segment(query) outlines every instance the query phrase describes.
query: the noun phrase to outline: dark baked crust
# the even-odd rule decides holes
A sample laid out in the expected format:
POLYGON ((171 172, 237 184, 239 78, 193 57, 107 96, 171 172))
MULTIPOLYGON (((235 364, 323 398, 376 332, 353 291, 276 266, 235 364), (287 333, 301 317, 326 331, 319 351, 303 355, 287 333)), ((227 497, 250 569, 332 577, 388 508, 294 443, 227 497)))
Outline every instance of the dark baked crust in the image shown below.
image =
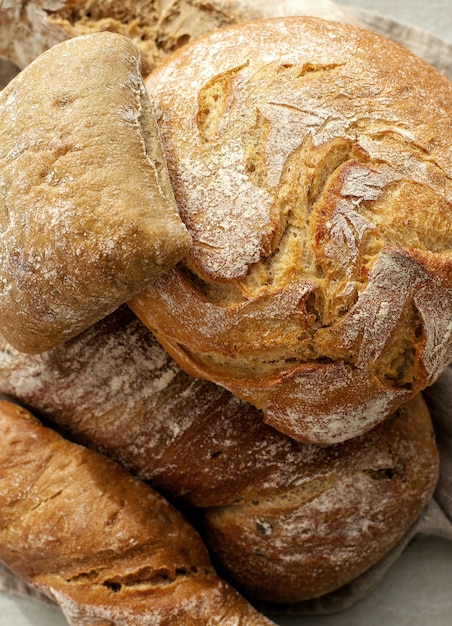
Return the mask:
POLYGON ((259 614, 215 574, 204 546, 199 536, 175 509, 147 486, 129 475, 110 459, 64 440, 51 430, 44 427, 24 409, 10 403, 0 401, 0 422, 3 441, 0 452, 0 558, 11 570, 58 602, 71 625, 94 624, 140 626, 147 624, 170 626, 177 624, 216 626, 228 624, 269 626, 271 622, 259 614))
POLYGON ((364 29, 315 19, 292 17, 237 25, 198 40, 175 54, 150 75, 146 83, 156 111, 174 190, 182 218, 194 239, 188 258, 133 300, 131 306, 186 372, 215 381, 262 410, 268 423, 301 440, 328 444, 354 437, 374 426, 404 401, 435 380, 452 357, 452 282, 450 112, 452 108, 452 83, 402 47, 364 29), (205 60, 200 68, 196 57, 205 60))
POLYGON ((438 476, 438 458, 428 411, 419 395, 386 421, 360 437, 328 447, 297 442, 263 423, 260 412, 211 382, 191 378, 177 367, 147 330, 125 306, 78 337, 42 355, 24 355, 3 344, 0 350, 0 391, 33 407, 77 440, 122 462, 128 469, 178 501, 204 509, 204 534, 213 552, 243 591, 267 602, 292 603, 323 594, 350 581, 380 559, 404 535, 431 497, 438 476))

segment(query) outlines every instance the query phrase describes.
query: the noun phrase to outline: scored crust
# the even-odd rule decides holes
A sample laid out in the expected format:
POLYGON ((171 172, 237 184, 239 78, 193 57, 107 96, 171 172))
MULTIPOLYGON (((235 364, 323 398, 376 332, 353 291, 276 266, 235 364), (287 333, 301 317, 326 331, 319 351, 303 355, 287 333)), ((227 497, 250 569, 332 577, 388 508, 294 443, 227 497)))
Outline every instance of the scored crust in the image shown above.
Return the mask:
POLYGON ((71 626, 102 624, 113 626, 141 626, 145 624, 160 626, 208 624, 214 626, 245 624, 252 626, 271 626, 271 622, 255 610, 216 574, 200 536, 173 506, 146 485, 130 475, 110 459, 68 441, 40 423, 26 409, 0 400, 0 422, 4 443, 0 450, 0 558, 11 570, 59 604, 71 626))
POLYGON ((452 358, 452 265, 450 116, 452 109, 452 84, 438 72, 400 46, 364 29, 317 19, 291 17, 237 25, 206 36, 175 53, 149 76, 146 85, 154 105, 178 207, 194 242, 188 257, 129 304, 186 372, 215 381, 264 411, 266 421, 296 439, 329 444, 364 433, 437 377, 452 358))
POLYGON ((0 95, 0 326, 2 334, 18 349, 29 352, 42 351, 80 332, 112 311, 177 262, 189 248, 190 238, 178 214, 155 122, 139 69, 139 52, 128 38, 108 33, 100 33, 63 42, 42 55, 13 79, 0 95))

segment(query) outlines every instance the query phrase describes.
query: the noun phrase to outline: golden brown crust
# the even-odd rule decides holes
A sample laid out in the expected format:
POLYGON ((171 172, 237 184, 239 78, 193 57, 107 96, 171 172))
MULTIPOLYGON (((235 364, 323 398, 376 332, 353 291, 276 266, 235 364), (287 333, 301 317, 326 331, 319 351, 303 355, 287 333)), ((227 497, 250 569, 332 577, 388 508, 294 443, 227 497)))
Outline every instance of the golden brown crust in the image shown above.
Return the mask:
POLYGON ((313 18, 270 19, 230 27, 184 47, 151 74, 146 83, 156 111, 173 186, 182 218, 194 239, 188 258, 133 300, 131 306, 187 372, 218 382, 264 411, 267 421, 297 439, 328 444, 358 435, 386 417, 395 407, 435 380, 452 358, 452 282, 450 114, 452 107, 452 83, 405 49, 363 29, 313 18), (318 398, 314 391, 323 376, 337 380, 332 406, 330 389, 320 388, 318 398), (296 396, 304 400, 298 412, 296 396), (202 68, 193 60, 203 57, 202 68))
POLYGON ((108 314, 179 260, 190 246, 190 238, 178 215, 152 111, 139 71, 139 53, 129 39, 108 32, 67 41, 48 51, 19 74, 3 91, 0 97, 0 197, 1 263, 0 324, 3 335, 18 349, 30 352, 42 351, 76 334, 108 314))
POLYGON ((300 443, 263 424, 260 412, 210 382, 190 378, 175 365, 147 330, 125 307, 83 334, 43 355, 23 355, 5 345, 0 348, 0 391, 28 404, 69 432, 70 436, 121 461, 126 467, 181 502, 206 509, 204 529, 211 548, 243 591, 267 602, 292 603, 323 594, 350 581, 380 559, 403 536, 431 497, 438 476, 438 458, 428 412, 420 396, 405 405, 398 413, 364 435, 330 447, 300 443))
POLYGON ((216 625, 231 624, 245 626, 271 624, 216 576, 200 538, 179 513, 160 496, 105 457, 64 440, 51 430, 44 427, 25 410, 3 400, 0 404, 0 420, 3 442, 0 453, 0 559, 31 584, 57 601, 71 624, 114 624, 168 626, 176 623, 192 625, 216 625))

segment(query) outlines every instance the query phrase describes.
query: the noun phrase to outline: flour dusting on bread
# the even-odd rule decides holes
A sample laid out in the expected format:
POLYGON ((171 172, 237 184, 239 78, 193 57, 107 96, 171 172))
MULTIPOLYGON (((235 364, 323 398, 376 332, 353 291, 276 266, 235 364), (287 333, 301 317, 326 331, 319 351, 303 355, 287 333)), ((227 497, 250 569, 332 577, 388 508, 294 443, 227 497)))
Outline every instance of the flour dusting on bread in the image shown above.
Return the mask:
POLYGON ((287 428, 283 431, 300 440, 315 441, 321 430, 329 442, 352 437, 386 417, 395 406, 431 383, 446 367, 452 356, 449 311, 452 310, 451 159, 449 133, 452 83, 405 49, 366 30, 312 18, 267 19, 217 31, 178 51, 145 81, 154 104, 180 216, 194 239, 188 256, 163 279, 150 286, 130 302, 135 313, 147 324, 181 367, 191 374, 213 380, 264 411, 268 423, 282 427, 287 404, 287 428), (321 402, 306 390, 319 374, 333 364, 346 369, 348 381, 331 407, 323 402, 328 394, 321 384, 321 402), (315 423, 331 422, 331 440, 326 429, 316 429, 315 423), (295 385, 306 398, 297 408, 295 385), (338 424, 346 413, 343 428, 333 428, 333 414, 338 424), (290 305, 283 296, 290 293, 299 295, 290 305), (199 70, 194 58, 207 60, 199 70), (443 304, 433 294, 436 289, 444 300, 443 304))
POLYGON ((74 336, 118 307, 177 262, 189 248, 190 237, 178 214, 152 110, 139 70, 139 52, 128 39, 108 32, 69 40, 43 54, 11 81, 0 96, 0 147, 1 267, 0 318, 3 335, 16 347, 26 352, 40 352, 74 336))

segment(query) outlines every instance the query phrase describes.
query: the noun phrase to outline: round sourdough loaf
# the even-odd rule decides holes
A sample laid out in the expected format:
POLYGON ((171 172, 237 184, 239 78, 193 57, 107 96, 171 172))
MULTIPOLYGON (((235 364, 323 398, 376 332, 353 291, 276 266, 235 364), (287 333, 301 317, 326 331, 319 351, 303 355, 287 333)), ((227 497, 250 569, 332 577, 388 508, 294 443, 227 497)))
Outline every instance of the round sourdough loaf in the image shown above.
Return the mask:
POLYGON ((264 411, 266 422, 297 439, 329 444, 357 436, 378 423, 438 376, 452 358, 452 162, 451 143, 452 83, 406 49, 362 28, 311 18, 294 17, 262 20, 229 27, 184 46, 151 74, 146 83, 155 110, 178 208, 194 242, 187 257, 129 304, 186 372, 215 381, 264 411))

